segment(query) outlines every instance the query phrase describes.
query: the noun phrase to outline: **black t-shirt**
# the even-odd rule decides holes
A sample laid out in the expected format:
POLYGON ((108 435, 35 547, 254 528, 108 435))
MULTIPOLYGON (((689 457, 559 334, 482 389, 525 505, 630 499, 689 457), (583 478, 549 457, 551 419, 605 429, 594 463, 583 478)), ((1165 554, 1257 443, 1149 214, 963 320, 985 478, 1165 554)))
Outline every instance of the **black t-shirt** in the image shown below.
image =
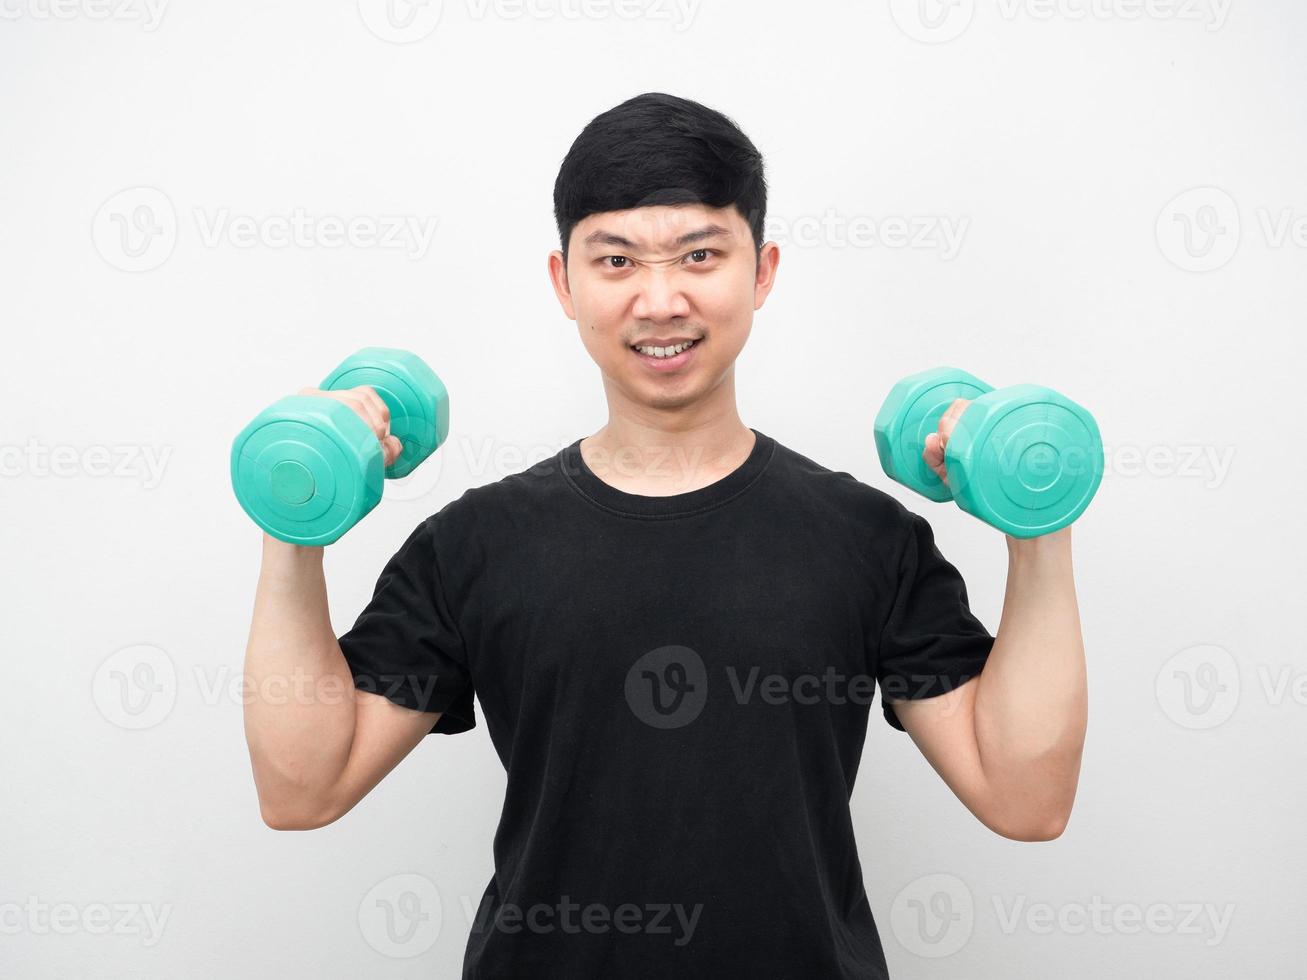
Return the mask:
POLYGON ((507 775, 506 795, 493 846, 495 870, 470 929, 463 978, 885 978, 885 960, 864 887, 849 806, 867 726, 873 681, 880 682, 885 719, 903 730, 885 698, 935 697, 980 673, 994 639, 969 610, 964 581, 935 546, 929 524, 883 492, 814 462, 754 429, 755 445, 743 465, 710 486, 662 498, 630 494, 603 483, 583 462, 578 441, 530 469, 467 492, 419 525, 383 570, 369 604, 340 643, 358 686, 413 709, 443 712, 432 733, 459 733, 474 727, 473 691, 507 775))

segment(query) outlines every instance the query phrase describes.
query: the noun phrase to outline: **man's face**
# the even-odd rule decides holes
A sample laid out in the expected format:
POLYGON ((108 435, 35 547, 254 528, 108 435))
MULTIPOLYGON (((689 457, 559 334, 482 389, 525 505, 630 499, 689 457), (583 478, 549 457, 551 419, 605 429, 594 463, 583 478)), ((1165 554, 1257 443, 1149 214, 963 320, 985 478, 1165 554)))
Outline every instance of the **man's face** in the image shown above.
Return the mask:
POLYGON ((559 250, 550 255, 550 274, 566 314, 576 321, 585 347, 609 383, 635 403, 657 408, 674 408, 693 403, 729 377, 736 358, 749 336, 754 311, 760 308, 771 288, 780 254, 777 245, 767 242, 758 261, 749 225, 737 209, 688 205, 661 205, 590 215, 577 224, 571 234, 566 269, 559 250), (688 342, 691 346, 677 354, 675 349, 688 342))

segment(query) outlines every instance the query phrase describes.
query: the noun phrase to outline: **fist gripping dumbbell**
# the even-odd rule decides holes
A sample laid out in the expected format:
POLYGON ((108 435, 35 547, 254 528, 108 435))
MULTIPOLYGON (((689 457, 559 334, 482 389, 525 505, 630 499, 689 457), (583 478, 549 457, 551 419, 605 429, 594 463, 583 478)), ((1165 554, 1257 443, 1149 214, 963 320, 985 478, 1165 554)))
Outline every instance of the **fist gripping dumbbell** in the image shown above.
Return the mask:
POLYGON ((906 377, 893 387, 875 419, 875 440, 882 467, 889 477, 933 501, 953 500, 964 510, 1015 538, 1029 538, 1051 533, 1075 521, 1086 508, 1100 485, 1103 472, 1103 453, 1098 427, 1088 411, 1052 389, 1026 384, 996 389, 966 372, 942 366, 906 377), (939 420, 956 398, 970 401, 945 445, 946 483, 941 481, 923 458, 926 436, 937 431, 939 420))
POLYGON ((390 410, 390 432, 400 440, 403 449, 393 464, 385 468, 383 447, 372 427, 347 405, 333 398, 308 395, 285 396, 258 415, 235 439, 231 453, 232 484, 241 507, 264 531, 285 542, 316 547, 336 541, 381 500, 384 479, 405 477, 443 443, 449 430, 449 401, 446 388, 434 372, 416 355, 402 350, 374 347, 358 351, 329 374, 319 387, 324 390, 340 390, 367 385, 373 388, 390 410))

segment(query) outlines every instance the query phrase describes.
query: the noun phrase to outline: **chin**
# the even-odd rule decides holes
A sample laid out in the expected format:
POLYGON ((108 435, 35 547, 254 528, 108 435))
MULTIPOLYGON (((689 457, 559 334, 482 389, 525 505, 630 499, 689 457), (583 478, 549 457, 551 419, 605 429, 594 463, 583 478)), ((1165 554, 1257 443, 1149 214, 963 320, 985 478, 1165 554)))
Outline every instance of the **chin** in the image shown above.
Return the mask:
POLYGON ((701 376, 697 376, 665 381, 661 384, 649 384, 648 379, 639 379, 628 390, 638 393, 641 402, 652 407, 663 408, 677 408, 694 402, 702 397, 708 389, 701 376))

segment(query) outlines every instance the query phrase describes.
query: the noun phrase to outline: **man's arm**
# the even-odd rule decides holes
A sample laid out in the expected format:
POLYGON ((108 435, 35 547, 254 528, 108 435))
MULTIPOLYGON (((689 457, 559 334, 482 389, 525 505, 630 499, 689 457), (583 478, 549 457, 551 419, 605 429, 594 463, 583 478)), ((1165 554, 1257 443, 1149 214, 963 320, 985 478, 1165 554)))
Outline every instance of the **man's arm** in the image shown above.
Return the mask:
POLYGON ((265 535, 261 568, 245 664, 246 683, 245 730, 262 817, 274 829, 313 829, 332 822, 350 810, 430 732, 440 715, 402 707, 377 694, 356 690, 351 672, 331 627, 323 569, 323 549, 294 546, 265 535))
POLYGON ((1004 837, 1025 841, 1045 841, 1058 837, 1067 824, 1075 796, 1087 723, 1086 668, 1071 561, 1071 527, 1032 540, 1007 537, 1009 565, 1002 617, 991 652, 980 675, 943 696, 911 701, 892 701, 897 716, 916 745, 957 796, 982 823, 1004 837))
MULTIPOLYGON (((331 823, 349 811, 430 732, 441 715, 437 712, 421 712, 398 705, 378 694, 357 690, 348 663, 333 632, 323 571, 323 548, 291 545, 264 534, 262 562, 245 662, 244 726, 262 818, 272 829, 313 829, 331 823)), ((372 387, 364 386, 338 390, 302 389, 299 394, 335 398, 348 406, 372 427, 382 447, 384 465, 391 465, 402 451, 401 442, 390 431, 390 409, 372 387)))

